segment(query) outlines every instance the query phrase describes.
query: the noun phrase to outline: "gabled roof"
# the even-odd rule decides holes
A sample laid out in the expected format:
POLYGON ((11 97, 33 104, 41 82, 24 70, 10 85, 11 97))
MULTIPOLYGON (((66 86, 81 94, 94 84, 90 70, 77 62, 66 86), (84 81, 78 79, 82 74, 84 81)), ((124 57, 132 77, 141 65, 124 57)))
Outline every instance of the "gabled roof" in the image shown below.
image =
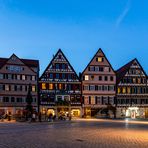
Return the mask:
POLYGON ((51 65, 52 63, 59 53, 63 54, 61 55, 63 56, 70 67, 75 74, 78 80, 80 81, 80 80, 77 74, 72 66, 64 54, 61 49, 59 49, 56 54, 55 56, 54 54, 54 56, 44 71, 40 78, 41 81, 41 79, 51 65))
POLYGON ((15 54, 12 54, 10 57, 10 58, 0 58, 0 69, 6 64, 9 59, 13 56, 17 57, 19 60, 23 62, 26 66, 31 67, 38 67, 39 69, 39 60, 26 59, 22 59, 18 58, 15 54))
POLYGON ((128 71, 133 63, 135 60, 141 68, 145 75, 146 77, 147 75, 144 70, 143 68, 137 59, 136 58, 132 60, 120 68, 116 71, 117 80, 117 84, 118 84, 128 71))
POLYGON ((89 66, 93 60, 97 55, 100 51, 101 52, 109 64, 109 65, 113 71, 114 72, 115 72, 112 66, 108 60, 105 54, 101 48, 98 49, 98 50, 91 60, 86 67, 82 73, 83 76, 83 74, 89 66))

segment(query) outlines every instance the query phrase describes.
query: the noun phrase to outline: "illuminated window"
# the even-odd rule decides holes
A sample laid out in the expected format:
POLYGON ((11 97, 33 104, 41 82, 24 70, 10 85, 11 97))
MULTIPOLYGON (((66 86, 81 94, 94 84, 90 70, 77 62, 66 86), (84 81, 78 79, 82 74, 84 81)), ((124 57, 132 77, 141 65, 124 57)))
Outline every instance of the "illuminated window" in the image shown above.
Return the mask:
POLYGON ((89 98, 90 97, 86 96, 84 98, 84 104, 87 104, 85 105, 89 104, 89 98))
POLYGON ((121 92, 121 88, 118 88, 118 94, 122 93, 121 92))
POLYGON ((127 89, 127 93, 130 94, 131 92, 131 88, 129 86, 127 89))
POLYGON ((126 89, 127 88, 123 87, 122 91, 125 95, 126 91, 126 89))
POLYGON ((91 104, 95 104, 95 96, 91 96, 91 104))
POLYGON ((46 83, 42 83, 42 89, 46 89, 46 83))
POLYGON ((36 77, 34 76, 32 76, 32 81, 35 81, 36 79, 36 77))
POLYGON ((20 80, 20 75, 17 75, 17 80, 20 80))
POLYGON ((49 84, 49 89, 52 90, 53 90, 53 84, 49 84))
POLYGON ((96 60, 98 62, 103 62, 103 58, 101 57, 97 57, 96 60))
POLYGON ((85 80, 89 80, 89 76, 87 75, 85 75, 85 80))
POLYGON ((32 86, 32 92, 35 92, 36 91, 36 87, 34 86, 32 86))
POLYGON ((22 80, 26 80, 26 76, 24 75, 22 75, 22 80))
POLYGON ((9 85, 5 85, 5 90, 8 91, 9 91, 9 85))
POLYGON ((136 78, 133 78, 133 83, 136 83, 136 78))
POLYGON ((138 84, 142 83, 141 82, 141 79, 139 77, 138 79, 138 84))
POLYGON ((62 88, 62 84, 59 84, 59 90, 63 89, 62 88))

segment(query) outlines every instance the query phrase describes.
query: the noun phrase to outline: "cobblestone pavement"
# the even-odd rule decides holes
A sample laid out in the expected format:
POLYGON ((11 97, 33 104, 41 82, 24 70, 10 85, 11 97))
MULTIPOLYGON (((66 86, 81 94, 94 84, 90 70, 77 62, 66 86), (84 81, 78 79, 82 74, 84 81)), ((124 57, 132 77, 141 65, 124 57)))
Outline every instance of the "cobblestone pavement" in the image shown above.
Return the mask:
POLYGON ((67 121, 63 121, 55 123, 0 123, 0 148, 57 148, 112 148, 148 148, 148 122, 131 122, 108 120, 76 120, 71 122, 67 121))

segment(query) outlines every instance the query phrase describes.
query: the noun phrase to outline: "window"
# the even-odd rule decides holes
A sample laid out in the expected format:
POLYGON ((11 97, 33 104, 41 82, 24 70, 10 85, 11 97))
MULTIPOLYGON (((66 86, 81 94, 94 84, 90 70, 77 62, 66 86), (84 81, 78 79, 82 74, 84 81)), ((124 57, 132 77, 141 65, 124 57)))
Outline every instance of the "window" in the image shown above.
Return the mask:
POLYGON ((9 91, 10 90, 9 85, 5 85, 5 91, 9 91))
POLYGON ((114 97, 109 97, 109 102, 110 104, 114 104, 114 97))
POLYGON ((118 94, 122 93, 121 92, 121 88, 118 88, 118 94))
POLYGON ((96 103, 95 99, 95 96, 91 96, 91 104, 96 104, 95 101, 96 103))
POLYGON ((56 79, 59 79, 59 75, 60 74, 56 73, 56 79))
POLYGON ((11 80, 12 79, 12 75, 10 74, 8 74, 8 79, 11 80))
POLYGON ((0 84, 0 91, 4 90, 4 88, 2 84, 0 84))
POLYGON ((64 64, 62 64, 62 69, 66 69, 66 65, 64 64))
POLYGON ((42 83, 42 89, 45 90, 46 88, 46 83, 42 83))
POLYGON ((109 67, 104 67, 104 71, 107 72, 109 72, 109 67))
POLYGON ((60 64, 57 64, 55 65, 56 69, 60 69, 60 64))
POLYGON ((57 85, 59 86, 59 90, 63 89, 62 88, 62 84, 57 85))
POLYGON ((83 89, 85 90, 89 90, 89 89, 88 85, 84 85, 83 89))
POLYGON ((101 104, 101 97, 97 97, 97 104, 101 104))
POLYGON ((114 77, 112 76, 110 76, 110 81, 114 81, 114 77))
POLYGON ((104 58, 102 57, 97 57, 96 60, 98 62, 103 62, 104 60, 104 58))
POLYGON ((36 76, 32 76, 32 81, 35 81, 36 80, 36 76))
POLYGON ((15 102, 15 98, 13 97, 11 97, 11 102, 15 102))
POLYGON ((108 91, 108 86, 106 85, 104 85, 104 91, 108 91))
POLYGON ((20 75, 17 75, 17 80, 20 80, 20 75))
POLYGON ((21 103, 23 101, 22 98, 18 98, 16 99, 18 103, 21 103))
POLYGON ((90 90, 95 90, 95 86, 94 85, 90 85, 90 90))
POLYGON ((103 104, 107 104, 108 102, 108 97, 103 97, 103 104))
POLYGON ((126 88, 124 86, 122 89, 122 93, 125 94, 126 92, 126 88))
POLYGON ((99 76, 99 81, 102 81, 102 76, 99 76))
POLYGON ((62 79, 65 79, 66 78, 66 74, 64 73, 62 73, 62 79))
POLYGON ((49 84, 49 90, 53 90, 53 84, 49 84))
POLYGON ((114 91, 114 86, 112 85, 109 86, 109 91, 114 91))
POLYGON ((100 85, 98 85, 98 90, 101 91, 102 90, 102 86, 100 85))
POLYGON ((89 69, 90 71, 94 71, 94 66, 90 66, 89 69))
POLYGON ((102 72, 104 71, 103 67, 99 67, 99 71, 102 72))
POLYGON ((32 92, 35 92, 36 90, 36 86, 32 86, 32 92))
POLYGON ((22 91, 22 86, 21 85, 17 85, 17 89, 18 91, 22 91))
POLYGON ((136 78, 133 78, 133 83, 136 83, 136 78))
POLYGON ((26 76, 24 75, 22 75, 22 80, 26 80, 26 76))
POLYGON ((106 81, 108 81, 108 77, 106 75, 104 79, 106 81))
POLYGON ((94 75, 91 75, 91 79, 93 82, 94 78, 94 75))
POLYGON ((129 86, 127 89, 127 93, 130 94, 131 92, 131 88, 129 86))
POLYGON ((99 67, 97 65, 95 68, 96 73, 98 70, 99 72, 99 67))
POLYGON ((0 74, 0 79, 3 79, 4 77, 4 75, 2 74, 0 74))
POLYGON ((50 80, 51 79, 53 79, 53 74, 51 72, 49 75, 50 80))
POLYGON ((9 102, 9 97, 4 97, 3 100, 3 102, 9 102))
POLYGON ((86 96, 84 98, 84 104, 87 104, 85 105, 89 104, 89 98, 90 97, 86 96))
POLYGON ((89 80, 89 76, 87 75, 85 75, 85 80, 89 80))

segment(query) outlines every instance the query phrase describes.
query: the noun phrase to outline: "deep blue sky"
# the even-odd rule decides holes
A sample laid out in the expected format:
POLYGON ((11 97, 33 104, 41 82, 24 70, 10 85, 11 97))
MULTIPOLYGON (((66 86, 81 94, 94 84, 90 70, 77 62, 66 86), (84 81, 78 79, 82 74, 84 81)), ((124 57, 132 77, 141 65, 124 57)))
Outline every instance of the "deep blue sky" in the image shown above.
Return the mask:
POLYGON ((14 53, 21 58, 32 58, 40 60, 41 68, 41 74, 46 67, 57 50, 61 48, 77 72, 81 72, 91 59, 100 46, 105 53, 115 70, 125 64, 136 56, 148 74, 148 0, 76 0, 0 0, 0 57, 8 57, 13 53, 14 53))

